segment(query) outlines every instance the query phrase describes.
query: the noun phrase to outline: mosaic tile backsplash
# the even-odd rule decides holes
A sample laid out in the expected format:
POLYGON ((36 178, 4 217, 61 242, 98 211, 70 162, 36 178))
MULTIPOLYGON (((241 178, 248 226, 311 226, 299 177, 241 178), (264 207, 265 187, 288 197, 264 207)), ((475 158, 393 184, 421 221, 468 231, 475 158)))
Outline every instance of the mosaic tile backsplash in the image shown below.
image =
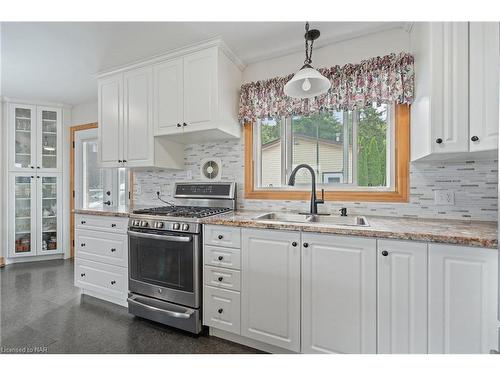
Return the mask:
MULTIPOLYGON (((342 207, 347 207, 351 214, 430 218, 440 218, 493 221, 497 220, 498 160, 470 160, 461 162, 424 162, 412 163, 410 167, 410 202, 406 203, 337 202, 328 202, 319 206, 321 211, 336 213, 342 207), (455 194, 455 205, 434 205, 434 191, 440 189, 452 190, 455 194)), ((175 181, 200 180, 200 163, 203 158, 212 157, 222 159, 222 180, 235 181, 238 187, 238 209, 284 211, 303 211, 308 209, 309 201, 281 201, 244 199, 243 183, 244 175, 243 140, 228 140, 215 143, 185 145, 185 171, 170 171, 158 169, 134 171, 134 196, 136 205, 157 206, 161 204, 156 197, 156 191, 160 190, 163 198, 175 202, 172 196, 175 181)))

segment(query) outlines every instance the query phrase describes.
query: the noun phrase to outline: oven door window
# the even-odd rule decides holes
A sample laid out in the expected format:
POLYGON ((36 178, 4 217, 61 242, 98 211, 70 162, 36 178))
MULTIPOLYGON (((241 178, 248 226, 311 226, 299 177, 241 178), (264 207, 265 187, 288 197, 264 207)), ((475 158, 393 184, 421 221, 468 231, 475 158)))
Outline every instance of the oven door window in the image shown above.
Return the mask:
POLYGON ((132 233, 129 237, 130 267, 131 278, 138 281, 157 286, 189 292, 193 292, 193 281, 194 273, 193 260, 194 252, 193 239, 191 235, 176 236, 180 238, 190 238, 190 242, 183 242, 160 239, 152 239, 134 236, 132 233))

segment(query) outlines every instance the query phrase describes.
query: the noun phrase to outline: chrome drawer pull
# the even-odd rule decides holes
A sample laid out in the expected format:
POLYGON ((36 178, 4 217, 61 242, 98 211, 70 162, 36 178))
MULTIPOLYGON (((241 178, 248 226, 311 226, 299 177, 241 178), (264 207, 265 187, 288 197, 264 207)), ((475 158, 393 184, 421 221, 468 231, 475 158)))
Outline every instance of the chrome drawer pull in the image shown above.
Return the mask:
POLYGON ((185 309, 186 312, 184 313, 173 311, 163 309, 145 304, 138 301, 134 297, 130 298, 130 297, 126 299, 130 303, 135 304, 148 309, 161 312, 173 317, 177 318, 186 319, 190 319, 191 317, 195 312, 193 309, 185 309))
POLYGON ((176 236, 160 235, 141 233, 133 231, 128 231, 128 234, 132 237, 151 239, 163 240, 163 241, 184 242, 190 242, 192 237, 176 236))

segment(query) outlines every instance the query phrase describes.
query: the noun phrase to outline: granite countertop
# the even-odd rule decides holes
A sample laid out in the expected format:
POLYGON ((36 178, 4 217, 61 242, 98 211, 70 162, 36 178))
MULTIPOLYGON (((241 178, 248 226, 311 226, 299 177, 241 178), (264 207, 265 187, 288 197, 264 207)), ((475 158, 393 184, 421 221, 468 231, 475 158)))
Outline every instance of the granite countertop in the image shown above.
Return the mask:
POLYGON ((90 209, 73 209, 73 213, 77 214, 90 215, 104 216, 117 217, 128 217, 131 211, 129 207, 125 206, 119 206, 114 208, 102 207, 98 207, 90 209))
POLYGON ((297 223, 263 220, 257 220, 253 218, 265 212, 253 211, 237 211, 229 213, 202 219, 202 223, 207 224, 282 230, 293 230, 307 232, 325 233, 368 237, 411 240, 491 248, 497 248, 497 222, 492 222, 433 219, 418 219, 391 217, 366 216, 370 227, 338 226, 330 224, 308 223, 297 223))

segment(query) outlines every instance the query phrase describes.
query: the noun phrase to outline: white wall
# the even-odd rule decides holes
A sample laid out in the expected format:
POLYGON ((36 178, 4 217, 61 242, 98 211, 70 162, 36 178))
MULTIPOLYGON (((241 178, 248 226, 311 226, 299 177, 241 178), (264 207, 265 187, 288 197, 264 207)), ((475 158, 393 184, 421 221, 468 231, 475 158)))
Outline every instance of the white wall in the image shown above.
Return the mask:
MULTIPOLYGON (((71 116, 72 116, 71 126, 97 122, 98 112, 98 105, 97 100, 88 101, 83 103, 78 104, 72 107, 72 112, 71 116)), ((97 91, 97 86, 95 87, 96 91, 97 91)))
MULTIPOLYGON (((358 63, 362 60, 395 52, 410 51, 409 34, 401 29, 393 29, 328 45, 321 48, 314 48, 312 58, 313 61, 312 65, 316 68, 330 67, 334 65, 344 65, 348 63, 358 63)), ((281 76, 296 72, 303 64, 305 57, 305 51, 291 54, 258 62, 248 65, 243 72, 243 82, 249 82, 281 76)))
MULTIPOLYGON (((2 139, 4 139, 3 127, 4 127, 3 111, 2 92, 2 37, 2 24, 0 21, 0 207, 4 207, 3 201, 4 187, 4 183, 3 178, 4 174, 3 155, 3 143, 2 139)), ((4 257, 4 249, 5 247, 3 243, 4 229, 5 225, 0 223, 0 257, 4 257)))

